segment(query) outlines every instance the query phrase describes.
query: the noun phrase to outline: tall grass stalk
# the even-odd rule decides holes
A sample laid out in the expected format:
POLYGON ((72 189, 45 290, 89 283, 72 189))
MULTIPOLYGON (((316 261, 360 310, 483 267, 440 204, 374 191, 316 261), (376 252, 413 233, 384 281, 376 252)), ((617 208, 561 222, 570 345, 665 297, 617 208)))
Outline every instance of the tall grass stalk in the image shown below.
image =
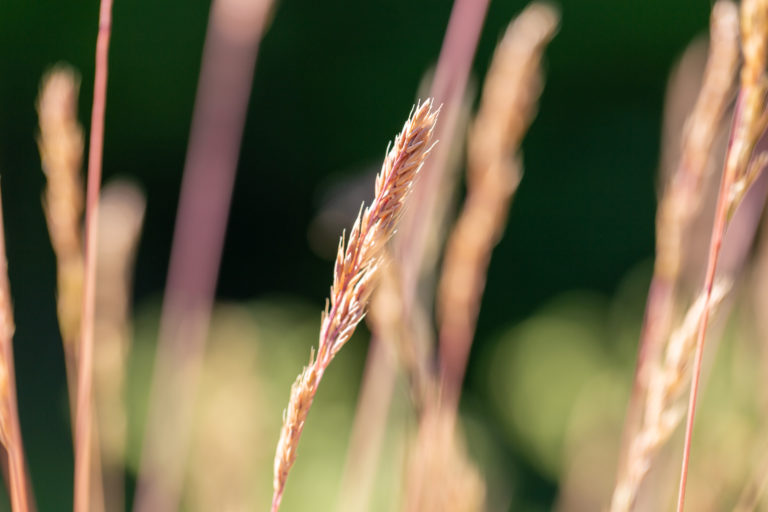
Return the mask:
POLYGON ((293 384, 275 456, 272 512, 276 512, 279 508, 289 472, 296 458, 296 450, 312 403, 323 375, 333 358, 349 339, 367 311, 368 302, 376 282, 387 242, 392 237, 416 178, 432 147, 433 134, 438 113, 430 99, 416 106, 388 153, 376 180, 374 199, 371 204, 361 211, 350 232, 348 240, 342 235, 339 245, 334 270, 334 278, 330 297, 322 316, 317 355, 312 351, 309 362, 293 384))
POLYGON ((714 142, 730 100, 739 55, 738 36, 738 9, 732 2, 720 1, 714 5, 711 18, 709 55, 702 85, 694 109, 685 124, 680 157, 677 167, 662 197, 657 216, 657 232, 656 257, 641 338, 636 381, 641 387, 640 394, 647 383, 646 364, 651 361, 655 361, 669 332, 671 315, 676 303, 678 279, 684 258, 684 237, 701 206, 703 192, 702 187, 714 142))
MULTIPOLYGON (((57 270, 57 313, 64 354, 73 435, 76 431, 77 394, 84 278, 84 262, 82 228, 83 200, 84 193, 81 172, 84 139, 82 129, 76 117, 79 79, 75 71, 63 65, 58 65, 43 77, 37 105, 40 129, 38 144, 43 169, 47 182, 43 202, 51 242, 56 256, 57 270)), ((90 494, 91 512, 98 512, 104 510, 99 448, 97 444, 91 447, 91 472, 90 494)))
POLYGON ((645 404, 653 398, 647 394, 654 378, 658 379, 662 375, 657 370, 664 342, 668 340, 675 309, 678 303, 678 281, 685 256, 684 243, 685 237, 701 208, 704 182, 715 139, 719 130, 731 96, 739 56, 738 35, 738 8, 732 2, 720 1, 713 6, 711 18, 709 54, 701 88, 694 107, 684 126, 680 159, 660 202, 657 218, 657 239, 654 271, 648 295, 632 394, 629 402, 617 483, 612 504, 612 511, 627 510, 632 506, 645 471, 637 471, 640 467, 650 464, 652 455, 668 436, 657 440, 654 447, 638 451, 636 445, 649 429, 661 429, 652 419, 644 416, 645 404), (641 454, 643 460, 632 460, 641 454))
POLYGON ((92 382, 93 378, 94 315, 95 305, 96 270, 99 200, 101 180, 108 69, 108 57, 112 18, 112 0, 100 0, 99 25, 96 46, 93 105, 90 132, 85 219, 85 243, 83 293, 83 302, 81 318, 81 340, 79 348, 78 365, 77 404, 75 422, 75 457, 74 480, 74 512, 90 512, 92 470, 91 465, 92 454, 93 398, 92 382))
POLYGON ((647 397, 644 403, 643 422, 631 441, 627 458, 627 466, 622 472, 613 493, 610 510, 614 512, 625 512, 631 510, 634 505, 640 485, 652 464, 653 458, 660 448, 669 438, 679 424, 683 416, 683 409, 679 403, 679 399, 691 377, 690 366, 690 356, 695 346, 698 325, 705 312, 704 307, 715 308, 725 296, 730 286, 723 284, 717 285, 707 305, 704 293, 695 301, 687 313, 683 322, 670 336, 663 362, 649 369, 650 377, 647 397))
POLYGON ((467 198, 447 243, 438 293, 439 337, 442 392, 445 400, 453 404, 457 403, 474 332, 492 250, 503 233, 509 205, 520 179, 521 165, 517 154, 521 141, 533 118, 542 85, 540 63, 544 47, 554 35, 558 21, 558 13, 552 8, 542 4, 532 4, 511 24, 496 50, 485 82, 480 108, 469 135, 467 178, 467 198))
POLYGON ((134 510, 144 512, 175 510, 178 506, 189 442, 192 413, 197 390, 215 292, 234 182, 258 49, 272 1, 215 0, 211 6, 177 214, 166 286, 162 309, 156 361, 151 389, 149 410, 140 464, 134 510))
POLYGON ((741 37, 744 62, 741 69, 740 90, 720 188, 718 196, 711 238, 704 286, 705 306, 697 331, 697 339, 687 417, 677 504, 677 512, 683 512, 693 429, 706 334, 717 266, 724 234, 731 216, 740 203, 748 187, 754 182, 766 163, 765 153, 753 158, 753 152, 758 140, 765 131, 767 121, 765 103, 768 86, 765 72, 768 43, 768 0, 744 0, 741 4, 741 37))

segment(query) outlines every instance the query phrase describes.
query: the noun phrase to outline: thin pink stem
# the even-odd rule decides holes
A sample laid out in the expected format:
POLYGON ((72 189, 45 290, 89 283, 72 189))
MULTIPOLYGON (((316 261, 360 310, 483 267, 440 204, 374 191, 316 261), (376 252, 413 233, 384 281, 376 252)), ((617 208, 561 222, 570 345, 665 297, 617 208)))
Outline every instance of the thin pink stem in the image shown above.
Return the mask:
MULTIPOLYGON (((726 165, 721 181, 710 243, 704 286, 705 296, 704 308, 698 329, 696 347, 686 422, 684 445, 677 505, 677 512, 683 512, 684 508, 693 429, 706 333, 708 325, 711 297, 723 238, 727 223, 729 206, 728 193, 732 184, 734 174, 729 167, 730 158, 736 129, 732 129, 726 154, 726 165)), ((733 126, 737 127, 740 120, 743 95, 740 94, 735 107, 733 126)))
MULTIPOLYGON (((714 227, 710 244, 708 264, 705 281, 705 289, 706 297, 702 316, 697 335, 697 341, 686 424, 683 456, 677 507, 677 512, 683 512, 684 504, 694 419, 703 357, 704 342, 708 325, 710 300, 727 216, 727 210, 723 185, 721 186, 720 198, 718 200, 714 227)), ((723 184, 726 180, 724 176, 723 184)))
POLYGON ((258 47, 270 1, 260 0, 245 3, 231 0, 215 0, 211 7, 187 155, 181 189, 160 325, 156 364, 152 386, 148 419, 134 507, 135 511, 170 511, 177 509, 190 433, 190 418, 197 390, 214 297, 238 159, 258 47))
POLYGON ((440 189, 440 183, 444 179, 450 143, 455 137, 461 104, 464 95, 476 49, 490 0, 455 0, 438 61, 430 95, 438 106, 442 105, 441 122, 436 129, 435 139, 444 142, 436 147, 431 157, 425 164, 420 177, 414 187, 412 206, 405 214, 400 237, 397 241, 397 255, 401 265, 405 310, 409 309, 416 293, 426 241, 432 225, 437 199, 435 191, 440 189))
POLYGON ((81 337, 78 360, 78 375, 75 442, 74 495, 74 512, 90 512, 90 508, 92 397, 92 373, 93 359, 97 237, 99 196, 101 179, 108 68, 108 54, 111 31, 111 22, 112 0, 101 0, 95 62, 94 91, 90 134, 86 206, 85 251, 81 337))

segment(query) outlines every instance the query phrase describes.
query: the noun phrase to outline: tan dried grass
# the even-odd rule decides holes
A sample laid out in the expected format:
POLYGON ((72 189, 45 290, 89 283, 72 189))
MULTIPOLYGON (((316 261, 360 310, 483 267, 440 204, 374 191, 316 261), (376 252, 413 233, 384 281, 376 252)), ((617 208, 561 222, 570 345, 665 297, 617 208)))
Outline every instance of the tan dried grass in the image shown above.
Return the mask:
POLYGON ((84 266, 82 231, 82 219, 84 207, 83 183, 81 172, 84 144, 83 130, 77 119, 77 98, 80 80, 75 71, 67 66, 59 65, 46 74, 43 78, 37 105, 40 132, 38 138, 38 144, 42 165, 47 181, 43 202, 47 224, 57 264, 57 310, 64 351, 71 415, 75 416, 78 348, 80 332, 84 266))
POLYGON ((517 154, 520 143, 533 118, 542 85, 540 64, 543 50, 555 33, 559 17, 555 9, 547 5, 534 3, 525 9, 510 26, 496 50, 484 86, 480 108, 469 135, 467 182, 467 198, 453 230, 448 240, 438 292, 439 341, 442 386, 447 400, 457 401, 476 324, 492 249, 502 235, 510 202, 520 180, 521 164, 517 154))
POLYGON ((685 123, 681 145, 681 155, 676 170, 667 186, 660 203, 657 218, 657 252, 654 271, 655 277, 673 283, 678 277, 684 256, 683 245, 686 231, 700 209, 703 192, 702 188, 713 146, 733 91, 734 80, 739 59, 738 34, 738 13, 736 5, 728 1, 719 1, 713 7, 711 17, 709 55, 701 88, 693 110, 685 123))
POLYGON ((705 305, 698 329, 686 426, 677 505, 677 512, 683 512, 685 503, 685 495, 693 430, 709 313, 716 273, 724 235, 732 215, 741 203, 747 190, 760 173, 768 160, 766 154, 754 156, 754 150, 768 123, 768 112, 765 108, 766 95, 768 91, 768 78, 765 72, 768 51, 768 0, 744 0, 741 4, 741 43, 744 62, 741 71, 740 84, 741 88, 735 111, 733 126, 718 197, 709 248, 707 267, 703 288, 705 299, 705 305))
POLYGON ((354 224, 346 242, 342 234, 336 260, 330 298, 323 313, 317 355, 312 351, 309 362, 293 385, 275 457, 272 511, 278 510, 289 471, 296 459, 296 449, 310 408, 323 374, 333 358, 349 339, 366 312, 369 299, 377 277, 386 243, 391 238, 417 175, 432 146, 432 137, 438 113, 430 99, 416 106, 388 153, 376 181, 374 202, 361 212, 354 224))
POLYGON ((660 448, 669 438, 684 417, 685 409, 680 399, 692 375, 691 357, 696 345, 696 336, 698 327, 707 306, 711 310, 717 307, 729 290, 730 285, 720 283, 714 287, 712 295, 707 305, 706 294, 701 294, 689 309, 682 323, 671 335, 667 345, 663 362, 651 366, 647 396, 645 400, 641 427, 632 438, 627 459, 627 466, 621 474, 613 493, 610 510, 614 512, 623 512, 631 510, 634 505, 641 483, 651 467, 653 458, 660 448))
MULTIPOLYGON (((43 198, 43 204, 50 237, 57 264, 57 312, 64 354, 71 419, 74 427, 76 414, 79 349, 81 330, 84 276, 84 260, 82 226, 84 207, 83 182, 81 172, 84 143, 83 129, 77 119, 77 101, 80 79, 75 70, 60 63, 43 77, 37 104, 39 123, 38 147, 47 183, 43 198)), ((102 510, 101 472, 97 447, 92 455, 94 459, 91 475, 93 482, 91 489, 94 510, 102 510)))
MULTIPOLYGON (((714 143, 731 97, 739 57, 738 36, 738 9, 732 2, 720 1, 714 5, 711 16, 709 54, 699 95, 683 129, 680 159, 660 202, 656 221, 657 239, 654 272, 648 296, 634 386, 625 424, 625 441, 618 474, 618 481, 613 500, 613 510, 629 510, 646 470, 639 471, 640 467, 649 464, 652 456, 666 440, 671 432, 655 440, 656 447, 638 450, 639 437, 647 436, 649 429, 661 429, 648 424, 647 404, 659 397, 653 397, 649 388, 658 388, 659 373, 656 369, 665 343, 670 341, 669 333, 678 303, 678 292, 681 268, 686 255, 684 248, 686 237, 701 207, 704 182, 714 143), (633 460, 639 456, 644 460, 633 460)), ((688 362, 695 347, 690 345, 690 353, 681 355, 688 362)))
POLYGON ((748 188, 754 181, 765 165, 768 154, 762 153, 753 158, 753 153, 758 140, 768 126, 768 117, 765 107, 766 96, 768 92, 768 80, 765 73, 768 49, 768 2, 761 0, 746 0, 741 3, 741 22, 743 63, 740 75, 741 92, 740 97, 740 104, 725 165, 725 180, 728 186, 726 192, 728 216, 730 216, 741 201, 748 188))

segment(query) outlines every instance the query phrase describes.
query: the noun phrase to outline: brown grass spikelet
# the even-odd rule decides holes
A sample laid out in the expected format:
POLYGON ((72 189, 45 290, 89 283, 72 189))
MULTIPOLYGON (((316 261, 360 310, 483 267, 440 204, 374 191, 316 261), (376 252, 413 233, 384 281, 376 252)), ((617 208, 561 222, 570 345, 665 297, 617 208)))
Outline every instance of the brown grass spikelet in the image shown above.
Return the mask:
MULTIPOLYGON (((317 389, 318 380, 314 349, 312 349, 308 365, 302 371, 292 385, 288 407, 283 415, 283 427, 276 451, 277 455, 274 462, 274 477, 273 486, 276 492, 283 489, 289 472, 296 458, 296 448, 310 407, 317 389)), ((273 509, 278 508, 275 504, 273 499, 273 509)))
MULTIPOLYGON (((524 10, 509 26, 494 53, 482 92, 481 103, 470 132, 468 146, 468 179, 474 184, 490 172, 501 173, 494 166, 505 164, 514 166, 514 156, 535 114, 537 101, 542 89, 541 59, 545 46, 555 35, 559 20, 559 14, 553 7, 542 3, 533 3, 524 10)), ((509 187, 514 187, 519 177, 519 170, 515 168, 506 174, 514 174, 508 179, 509 187)))
MULTIPOLYGON (((51 243, 56 257, 57 271, 57 314, 63 346, 69 396, 71 421, 75 421, 76 393, 81 325, 84 276, 83 229, 84 194, 81 170, 84 146, 83 129, 77 119, 77 98, 81 81, 75 70, 64 64, 58 64, 42 78, 37 104, 39 123, 38 145, 42 166, 47 182, 43 197, 43 205, 51 243)), ((93 485, 95 510, 100 510, 101 492, 100 485, 93 485)), ((100 471, 95 469, 91 478, 100 478, 100 471)))
POLYGON ((711 13, 709 55, 701 88, 693 110, 685 123, 680 158, 675 172, 661 200, 657 221, 657 254, 655 273, 668 280, 675 280, 679 272, 682 259, 683 233, 699 209, 702 198, 702 184, 715 139, 730 98, 739 57, 738 36, 738 9, 731 1, 720 1, 715 4, 711 13))
MULTIPOLYGON (((714 142, 729 100, 738 61, 738 9, 732 2, 720 1, 714 5, 711 18, 709 55, 701 89, 693 110, 685 123, 681 148, 681 155, 676 170, 660 202, 656 223, 657 235, 656 257, 645 328, 641 345, 648 352, 644 359, 642 353, 640 364, 646 360, 654 360, 659 354, 660 344, 668 335, 670 316, 675 303, 677 282, 683 260, 684 237, 700 208, 707 162, 711 155, 714 142)), ((641 370, 639 377, 642 381, 648 380, 641 370)))
POLYGON ((727 193, 728 211, 730 215, 739 203, 749 186, 754 182, 765 163, 765 156, 761 155, 750 164, 757 141, 765 130, 768 122, 765 106, 766 96, 768 92, 768 78, 765 73, 768 49, 768 3, 764 0, 746 0, 741 3, 741 23, 743 63, 740 76, 741 88, 741 108, 734 126, 731 143, 725 165, 726 178, 729 182, 727 193))
POLYGON ((415 177, 431 148, 430 143, 437 112, 432 110, 432 100, 427 100, 416 109, 389 151, 375 183, 375 199, 369 207, 363 210, 354 223, 346 243, 343 235, 340 241, 334 269, 334 281, 331 290, 330 303, 325 306, 317 358, 322 361, 333 356, 349 338, 366 311, 364 307, 373 289, 373 279, 380 264, 384 244, 391 238, 396 224, 403 211, 404 202, 412 187, 415 177))
POLYGON ((641 483, 649 470, 654 456, 659 449, 669 438, 684 417, 684 409, 680 400, 686 385, 691 379, 691 356, 696 346, 696 338, 698 327, 707 307, 710 311, 717 307, 730 289, 730 285, 721 282, 715 285, 708 306, 705 294, 701 294, 689 309, 682 323, 670 336, 663 361, 651 368, 647 395, 643 407, 642 425, 631 440, 626 468, 622 473, 614 490, 610 508, 611 512, 625 512, 632 509, 641 483))
POLYGON ((448 239, 438 293, 439 338, 442 379, 446 389, 446 398, 454 401, 462 380, 466 360, 473 335, 491 252, 503 230, 509 205, 520 178, 521 165, 516 151, 534 115, 542 84, 540 64, 544 48, 554 35, 558 24, 558 12, 544 4, 532 4, 512 22, 496 50, 484 86, 480 108, 469 134, 467 184, 467 198, 453 231, 448 239))
POLYGON ((59 65, 43 77, 37 104, 40 132, 38 138, 38 144, 42 166, 47 182, 43 200, 46 219, 57 264, 57 310, 64 349, 71 408, 74 416, 74 392, 76 384, 77 350, 80 333, 83 275, 82 219, 84 206, 83 183, 81 173, 84 143, 83 130, 77 120, 77 98, 80 80, 75 71, 68 67, 59 65))
POLYGON ((274 489, 272 512, 278 510, 289 471, 296 458, 296 448, 319 383, 325 370, 335 355, 349 339, 366 312, 368 301, 373 290, 387 241, 391 238, 417 175, 432 146, 432 137, 439 110, 434 108, 430 99, 416 106, 394 143, 388 150, 381 170, 376 179, 374 199, 370 205, 361 211, 353 226, 347 239, 341 237, 334 269, 334 278, 329 300, 323 313, 317 353, 313 352, 308 365, 294 383, 276 452, 274 468, 274 489))
MULTIPOLYGON (((43 205, 51 243, 56 257, 57 271, 57 314, 63 346, 70 405, 70 415, 74 428, 79 351, 81 331, 84 273, 83 230, 84 197, 83 182, 81 171, 84 147, 83 129, 77 119, 77 98, 81 79, 74 69, 59 63, 42 78, 37 104, 39 123, 38 145, 42 166, 47 182, 43 197, 43 205)), ((92 489, 94 496, 94 510, 100 510, 101 488, 98 482, 92 489)), ((101 478, 97 462, 91 478, 101 478)))

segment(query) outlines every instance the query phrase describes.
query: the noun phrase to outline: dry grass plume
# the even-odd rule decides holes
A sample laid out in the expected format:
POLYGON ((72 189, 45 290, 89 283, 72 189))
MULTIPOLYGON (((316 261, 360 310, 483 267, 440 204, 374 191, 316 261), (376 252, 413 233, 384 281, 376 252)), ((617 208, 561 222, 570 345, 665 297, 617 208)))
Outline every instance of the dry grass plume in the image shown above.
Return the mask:
MULTIPOLYGON (((79 347, 80 343, 84 277, 83 228, 84 197, 81 171, 84 143, 83 130, 77 119, 77 101, 80 79, 73 69, 64 65, 58 65, 43 77, 37 104, 39 123, 38 147, 47 183, 43 198, 44 211, 57 266, 57 311, 66 368, 70 412, 73 428, 76 414, 79 347)), ((94 483, 91 487, 93 507, 100 511, 102 500, 100 461, 95 460, 91 472, 94 483)), ((99 458, 97 449, 92 457, 99 458)))
POLYGON ((480 108, 469 135, 467 183, 467 199, 447 243, 437 301, 441 371, 441 378, 446 398, 452 401, 457 400, 476 323, 492 249, 498 241, 505 225, 509 204, 520 179, 521 167, 518 149, 522 139, 532 120, 542 85, 540 65, 544 48, 554 35, 558 24, 558 13, 545 4, 532 4, 511 24, 497 48, 484 86, 480 108))
POLYGON ((37 104, 40 132, 38 138, 38 144, 42 166, 47 182, 43 200, 46 220, 57 264, 57 310, 64 351, 71 412, 74 419, 78 348, 80 333, 84 265, 82 231, 82 219, 84 207, 83 184, 81 172, 84 144, 83 130, 77 119, 77 98, 80 80, 72 68, 58 66, 44 76, 37 104))
MULTIPOLYGON (((650 457, 667 438, 669 433, 655 439, 655 446, 638 449, 639 438, 648 436, 648 430, 662 428, 648 419, 644 404, 659 398, 651 396, 649 388, 659 388, 658 379, 662 376, 656 368, 669 333, 678 301, 678 284, 682 264, 686 255, 684 249, 685 238, 701 206, 704 181, 714 142, 730 100, 739 57, 738 34, 738 10, 734 3, 722 1, 714 5, 711 16, 709 54, 700 91, 693 109, 684 126, 680 159, 660 202, 656 220, 657 239, 654 272, 649 290, 638 358, 635 382, 627 416, 624 449, 621 459, 617 486, 614 495, 612 510, 627 510, 631 507, 646 469, 639 469, 650 463, 650 457)), ((680 363, 690 361, 694 345, 689 345, 689 352, 680 363)))
POLYGON ((705 304, 698 330, 687 418, 677 506, 678 512, 683 512, 694 422, 709 313, 718 262, 726 228, 733 213, 741 203, 748 188, 753 183, 768 160, 768 154, 753 155, 757 142, 765 131, 768 120, 765 104, 768 83, 765 73, 768 44, 768 0, 744 0, 741 4, 741 42, 743 57, 740 80, 741 88, 737 102, 730 142, 727 150, 724 170, 717 202, 708 256, 707 268, 703 287, 705 304))
POLYGON ((706 308, 714 309, 725 296, 730 286, 721 283, 714 288, 712 296, 707 307, 703 294, 695 301, 687 313, 681 325, 671 334, 662 363, 651 366, 647 395, 643 405, 642 424, 630 442, 626 468, 622 472, 614 490, 610 508, 611 512, 625 512, 631 510, 634 505, 640 485, 651 466, 654 456, 671 435, 685 414, 680 399, 691 377, 691 355, 695 347, 697 329, 706 308))
POLYGON ((276 452, 274 468, 274 489, 272 512, 278 510, 289 471, 296 458, 296 449, 310 408, 323 374, 333 358, 349 339, 366 312, 368 302, 374 286, 386 244, 393 234, 417 175, 432 146, 432 137, 438 113, 430 99, 416 107, 388 152, 376 181, 374 201, 361 212, 354 224, 347 240, 342 235, 336 259, 330 301, 323 312, 317 354, 313 350, 308 364, 294 383, 276 452))

